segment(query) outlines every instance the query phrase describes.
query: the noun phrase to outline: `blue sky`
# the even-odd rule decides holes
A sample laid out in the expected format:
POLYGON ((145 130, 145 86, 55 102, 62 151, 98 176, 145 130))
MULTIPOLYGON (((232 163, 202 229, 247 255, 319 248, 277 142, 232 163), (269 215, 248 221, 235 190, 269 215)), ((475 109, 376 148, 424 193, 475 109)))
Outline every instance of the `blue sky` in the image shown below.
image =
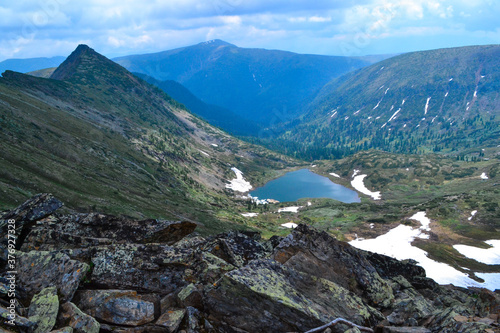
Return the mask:
POLYGON ((214 39, 221 39, 239 46, 287 50, 300 53, 305 53, 349 56, 354 55, 389 54, 448 47, 483 44, 500 44, 500 0, 362 0, 358 1, 342 0, 155 0, 146 1, 126 0, 89 0, 85 1, 55 0, 33 0, 15 1, 7 0, 0 4, 0 61, 10 58, 27 58, 41 56, 68 55, 79 43, 85 43, 108 57, 161 51, 214 39))

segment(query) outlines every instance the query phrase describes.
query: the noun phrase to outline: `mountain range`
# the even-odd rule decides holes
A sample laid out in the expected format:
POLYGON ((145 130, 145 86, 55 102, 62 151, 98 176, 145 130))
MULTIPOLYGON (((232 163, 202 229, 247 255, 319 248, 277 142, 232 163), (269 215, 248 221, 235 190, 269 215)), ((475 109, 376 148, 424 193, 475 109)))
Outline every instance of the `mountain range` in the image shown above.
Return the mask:
POLYGON ((368 61, 356 58, 332 56, 307 55, 275 50, 253 49, 241 48, 220 40, 214 40, 191 46, 158 53, 128 56, 113 59, 119 64, 131 71, 145 74, 161 81, 173 80, 182 84, 202 101, 229 109, 240 116, 267 125, 287 120, 301 114, 302 107, 307 104, 324 85, 334 78, 358 68, 368 65, 368 61))
POLYGON ((373 148, 402 153, 433 152, 442 152, 454 155, 481 153, 481 148, 497 146, 500 133, 500 100, 498 93, 500 86, 500 74, 497 70, 500 66, 500 45, 453 48, 410 53, 397 56, 347 74, 328 83, 322 89, 300 119, 288 125, 278 139, 273 139, 270 146, 281 149, 295 152, 296 156, 312 159, 341 157, 362 150, 373 148))
POLYGON ((23 59, 8 59, 0 62, 0 74, 7 70, 9 70, 24 73, 30 72, 47 68, 51 68, 59 66, 67 57, 61 56, 57 56, 49 58, 43 57, 23 59))

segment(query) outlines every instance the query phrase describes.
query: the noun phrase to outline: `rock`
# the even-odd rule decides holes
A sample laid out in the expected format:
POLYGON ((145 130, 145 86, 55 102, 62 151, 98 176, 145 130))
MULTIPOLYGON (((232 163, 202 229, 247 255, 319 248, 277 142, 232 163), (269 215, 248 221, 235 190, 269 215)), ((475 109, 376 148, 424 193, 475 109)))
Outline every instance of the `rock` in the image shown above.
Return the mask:
MULTIPOLYGON (((0 305, 0 318, 4 320, 8 323, 10 321, 14 318, 15 327, 29 332, 29 331, 33 330, 36 326, 36 323, 20 315, 15 311, 13 309, 7 308, 2 305, 0 305)), ((5 324, 8 325, 10 324, 5 324)))
MULTIPOLYGON (((132 289, 143 292, 155 292, 165 294, 171 293, 188 284, 188 268, 193 265, 195 254, 192 249, 181 249, 160 245, 121 244, 97 248, 93 251, 91 260, 94 265, 91 277, 91 282, 101 289, 132 289)), ((195 276, 189 277, 194 280, 195 276)))
POLYGON ((369 300, 373 306, 391 307, 394 297, 390 283, 381 277, 368 259, 368 252, 357 249, 344 242, 339 241, 324 232, 319 232, 305 225, 301 224, 277 246, 272 257, 279 262, 296 270, 331 281, 369 300))
POLYGON ((178 302, 181 307, 186 307, 190 306, 199 309, 203 309, 203 297, 201 293, 194 284, 190 284, 184 288, 177 294, 178 302))
POLYGON ((67 255, 58 252, 32 251, 25 253, 17 251, 17 261, 18 281, 19 286, 25 288, 30 299, 45 288, 51 286, 56 286, 62 302, 71 300, 82 279, 88 271, 89 266, 85 263, 70 259, 67 255))
POLYGON ((64 327, 60 329, 51 331, 50 333, 73 333, 73 328, 69 326, 65 327, 64 327))
POLYGON ((160 301, 160 313, 163 314, 169 310, 173 308, 177 307, 177 300, 174 294, 175 293, 170 293, 162 298, 160 301))
POLYGON ((87 290, 83 291, 79 291, 75 297, 75 302, 81 310, 100 321, 117 325, 138 326, 146 324, 154 320, 154 303, 145 300, 134 291, 110 290, 87 290))
POLYGON ((423 327, 395 327, 387 326, 383 328, 383 333, 431 333, 431 331, 423 327))
POLYGON ((27 241, 26 249, 40 248, 44 250, 49 249, 62 249, 95 246, 122 243, 150 243, 173 244, 194 231, 197 225, 187 221, 171 221, 150 219, 141 221, 108 215, 93 213, 62 216, 55 221, 49 221, 36 227, 27 241))
POLYGON ((337 317, 342 317, 359 324, 374 323, 384 318, 379 312, 363 304, 362 300, 354 294, 330 281, 303 273, 282 265, 275 261, 266 259, 252 261, 242 268, 229 272, 218 282, 216 287, 207 293, 205 308, 209 320, 219 326, 237 328, 250 332, 267 332, 271 327, 273 332, 305 331, 322 325, 337 317))
POLYGON ((16 248, 20 249, 26 237, 37 220, 41 219, 51 214, 64 204, 55 198, 50 194, 38 194, 13 210, 6 213, 0 218, 0 230, 1 234, 0 243, 0 267, 6 264, 8 252, 8 242, 9 228, 11 234, 16 236, 16 248), (16 221, 13 223, 9 223, 9 220, 16 221))
POLYGON ((196 273, 197 281, 203 284, 207 284, 211 285, 220 279, 225 273, 237 268, 224 260, 208 252, 201 252, 199 259, 195 265, 195 269, 196 273))
POLYGON ((59 300, 57 294, 57 287, 48 287, 43 289, 37 294, 33 298, 29 307, 28 314, 28 318, 29 320, 37 323, 36 330, 35 328, 34 333, 44 333, 50 331, 55 325, 59 308, 59 300))
POLYGON ((166 328, 169 333, 176 333, 185 315, 186 311, 185 309, 180 309, 178 310, 171 310, 167 311, 156 321, 156 325, 162 327, 166 328))
POLYGON ((410 288, 398 293, 393 307, 394 311, 386 318, 390 323, 394 325, 417 326, 419 322, 430 317, 434 313, 435 309, 432 304, 428 301, 413 288, 410 288))
POLYGON ((90 316, 84 313, 74 304, 70 302, 62 304, 60 311, 57 321, 59 326, 68 326, 72 327, 75 333, 99 333, 100 325, 97 320, 90 316))
POLYGON ((241 267, 251 260, 263 258, 269 256, 270 252, 268 252, 264 246, 253 238, 239 232, 233 231, 214 236, 205 247, 211 253, 229 263, 237 267, 241 267))

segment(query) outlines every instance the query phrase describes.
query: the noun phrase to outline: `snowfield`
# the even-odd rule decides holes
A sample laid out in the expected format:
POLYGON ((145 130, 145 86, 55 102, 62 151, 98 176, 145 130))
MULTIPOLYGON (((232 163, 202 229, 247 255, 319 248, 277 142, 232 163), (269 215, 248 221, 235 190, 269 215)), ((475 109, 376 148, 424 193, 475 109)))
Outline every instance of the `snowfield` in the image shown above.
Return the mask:
MULTIPOLYGON (((484 242, 493 247, 486 249, 484 249, 472 246, 464 245, 454 245, 453 247, 459 252, 463 255, 476 261, 490 265, 496 265, 500 264, 500 240, 490 240, 484 242)), ((500 288, 500 285, 497 287, 500 288)))
POLYGON ((250 191, 252 189, 252 185, 247 181, 243 178, 243 173, 238 169, 232 166, 231 170, 236 174, 236 178, 231 180, 229 184, 226 184, 226 188, 232 189, 234 191, 238 192, 242 192, 242 193, 250 191))
POLYGON ((353 179, 350 184, 358 191, 366 195, 370 196, 375 200, 379 200, 381 199, 381 195, 380 191, 374 192, 373 192, 366 188, 364 184, 364 178, 368 175, 362 174, 364 175, 358 175, 359 171, 360 170, 354 170, 353 179))
POLYGON ((298 225, 296 223, 290 222, 288 223, 281 224, 281 226, 284 226, 282 227, 293 229, 297 227, 298 225))
POLYGON ((435 261, 427 257, 427 252, 411 245, 415 238, 428 238, 428 234, 423 234, 422 231, 428 230, 430 221, 426 216, 424 212, 419 212, 410 218, 420 221, 422 226, 416 229, 409 226, 401 225, 392 229, 387 233, 376 238, 372 239, 357 239, 348 243, 357 248, 389 256, 399 260, 410 259, 416 260, 418 264, 424 268, 428 277, 433 279, 440 284, 452 284, 456 286, 466 287, 470 286, 487 288, 493 290, 499 288, 500 284, 500 273, 476 273, 477 276, 485 280, 485 283, 480 283, 470 278, 465 274, 446 264, 435 261))

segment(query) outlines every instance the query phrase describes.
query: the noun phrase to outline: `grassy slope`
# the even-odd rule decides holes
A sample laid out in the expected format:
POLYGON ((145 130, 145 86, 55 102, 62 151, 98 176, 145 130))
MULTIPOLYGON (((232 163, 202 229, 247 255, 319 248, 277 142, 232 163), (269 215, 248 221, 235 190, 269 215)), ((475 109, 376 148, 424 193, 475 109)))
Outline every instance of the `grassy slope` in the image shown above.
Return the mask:
POLYGON ((52 192, 71 208, 78 210, 90 210, 141 217, 192 219, 203 224, 202 232, 217 232, 245 222, 236 212, 232 194, 225 189, 225 183, 235 175, 229 168, 234 165, 243 170, 247 178, 254 183, 271 176, 278 170, 294 164, 292 160, 258 147, 244 143, 201 121, 182 108, 161 91, 106 62, 99 64, 93 63, 91 53, 83 72, 64 81, 38 78, 11 72, 0 80, 0 119, 2 130, 0 134, 0 179, 2 191, 0 195, 0 209, 6 209, 15 206, 31 195, 40 192, 52 192), (218 212, 221 208, 228 212, 221 217, 218 212))

